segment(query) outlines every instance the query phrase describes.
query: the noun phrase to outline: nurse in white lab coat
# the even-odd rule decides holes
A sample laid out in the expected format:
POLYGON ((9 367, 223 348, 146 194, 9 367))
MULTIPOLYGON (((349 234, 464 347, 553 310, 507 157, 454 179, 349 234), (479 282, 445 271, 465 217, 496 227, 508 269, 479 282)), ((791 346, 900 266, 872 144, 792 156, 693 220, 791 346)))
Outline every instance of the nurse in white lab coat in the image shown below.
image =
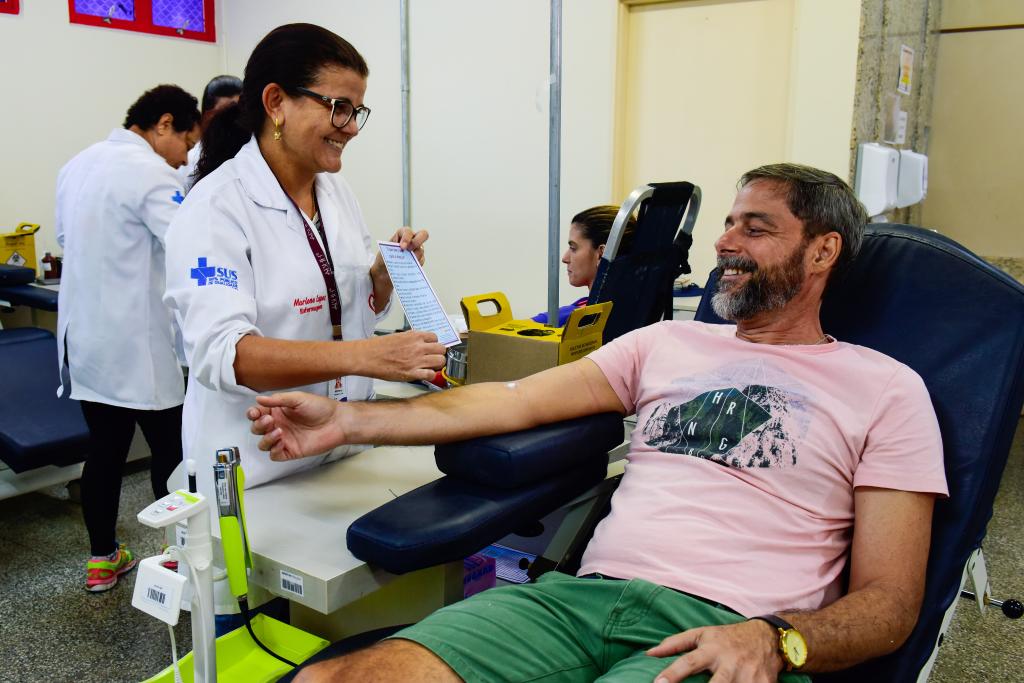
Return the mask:
MULTIPOLYGON (((238 101, 242 88, 242 80, 232 75, 219 75, 210 80, 204 90, 201 102, 201 114, 200 127, 204 133, 212 117, 223 108, 238 101)), ((193 183, 193 175, 196 169, 201 153, 202 147, 201 143, 196 145, 189 151, 186 163, 179 170, 179 175, 186 192, 190 189, 193 183)))
POLYGON ((184 382, 174 347, 171 315, 163 305, 165 232, 184 195, 176 171, 199 136, 197 100, 179 87, 164 84, 145 93, 129 108, 123 128, 114 129, 106 139, 82 151, 62 168, 57 180, 56 236, 64 251, 64 268, 58 302, 58 343, 63 395, 79 401, 90 430, 90 452, 82 474, 82 505, 93 557, 87 562, 87 590, 104 591, 114 586, 119 575, 135 566, 130 551, 120 548, 114 539, 122 472, 136 425, 140 426, 152 452, 151 481, 155 497, 166 495, 166 480, 181 459, 180 429, 184 382))
MULTIPOLYGON (((212 465, 216 449, 233 446, 240 448, 247 486, 254 486, 350 454, 363 447, 347 447, 318 457, 286 463, 271 462, 257 447, 244 412, 256 393, 296 388, 341 400, 364 400, 373 396, 372 377, 394 380, 429 379, 444 362, 444 350, 432 333, 414 331, 373 337, 375 325, 388 309, 393 288, 349 185, 338 175, 343 149, 357 134, 370 111, 363 104, 368 68, 358 51, 340 37, 316 25, 296 24, 276 28, 257 45, 247 64, 241 101, 217 114, 207 131, 196 181, 168 232, 167 302, 180 320, 190 372, 184 411, 183 437, 186 456, 197 460, 200 490, 212 495, 212 465)), ((421 257, 427 234, 403 228, 392 237, 421 257)))

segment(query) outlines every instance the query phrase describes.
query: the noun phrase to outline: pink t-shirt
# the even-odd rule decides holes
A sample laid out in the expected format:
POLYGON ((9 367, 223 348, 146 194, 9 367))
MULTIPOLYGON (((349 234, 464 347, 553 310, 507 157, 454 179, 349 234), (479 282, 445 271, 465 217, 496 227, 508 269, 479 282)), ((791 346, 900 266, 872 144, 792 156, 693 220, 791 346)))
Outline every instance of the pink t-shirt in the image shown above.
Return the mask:
POLYGON ((791 609, 818 609, 841 596, 840 580, 852 537, 855 487, 866 486, 947 495, 940 434, 927 390, 919 376, 906 366, 874 350, 844 342, 792 346, 749 343, 735 337, 735 326, 669 320, 630 333, 590 354, 628 411, 638 415, 624 477, 613 498, 611 513, 599 524, 584 556, 580 572, 643 579, 723 603, 749 616, 791 609))

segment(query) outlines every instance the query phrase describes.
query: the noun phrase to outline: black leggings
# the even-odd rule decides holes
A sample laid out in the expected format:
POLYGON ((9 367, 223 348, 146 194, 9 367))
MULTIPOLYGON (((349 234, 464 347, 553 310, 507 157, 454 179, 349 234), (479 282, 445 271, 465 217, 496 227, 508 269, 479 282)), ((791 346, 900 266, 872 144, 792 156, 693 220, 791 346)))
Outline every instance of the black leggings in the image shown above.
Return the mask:
POLYGON ((181 426, 182 422, 182 406, 161 410, 140 410, 93 402, 81 401, 81 407, 90 431, 90 454, 84 466, 81 481, 81 496, 84 520, 89 534, 92 556, 108 555, 116 549, 116 527, 123 470, 137 423, 141 429, 152 454, 150 469, 152 489, 156 499, 168 494, 166 481, 182 458, 181 426))

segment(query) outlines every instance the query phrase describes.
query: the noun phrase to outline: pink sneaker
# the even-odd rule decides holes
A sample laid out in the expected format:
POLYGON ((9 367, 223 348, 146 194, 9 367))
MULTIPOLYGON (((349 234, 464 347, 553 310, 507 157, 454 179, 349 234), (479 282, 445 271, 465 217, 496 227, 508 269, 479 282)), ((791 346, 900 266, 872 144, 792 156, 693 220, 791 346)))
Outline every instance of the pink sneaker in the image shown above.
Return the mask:
POLYGON ((132 570, 138 562, 124 544, 120 544, 112 560, 106 557, 91 557, 87 563, 87 577, 85 589, 91 592, 101 592, 109 590, 115 586, 119 576, 132 570))

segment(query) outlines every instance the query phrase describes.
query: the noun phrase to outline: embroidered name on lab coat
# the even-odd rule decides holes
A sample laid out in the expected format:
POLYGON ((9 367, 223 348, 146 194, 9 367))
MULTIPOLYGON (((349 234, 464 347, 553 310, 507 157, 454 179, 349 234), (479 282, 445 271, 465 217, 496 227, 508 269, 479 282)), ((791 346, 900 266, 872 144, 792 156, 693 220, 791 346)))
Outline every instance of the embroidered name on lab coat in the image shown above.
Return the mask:
POLYGON ((327 299, 326 295, 319 295, 314 297, 301 297, 293 299, 293 307, 295 307, 300 315, 317 312, 323 310, 323 303, 327 299))

